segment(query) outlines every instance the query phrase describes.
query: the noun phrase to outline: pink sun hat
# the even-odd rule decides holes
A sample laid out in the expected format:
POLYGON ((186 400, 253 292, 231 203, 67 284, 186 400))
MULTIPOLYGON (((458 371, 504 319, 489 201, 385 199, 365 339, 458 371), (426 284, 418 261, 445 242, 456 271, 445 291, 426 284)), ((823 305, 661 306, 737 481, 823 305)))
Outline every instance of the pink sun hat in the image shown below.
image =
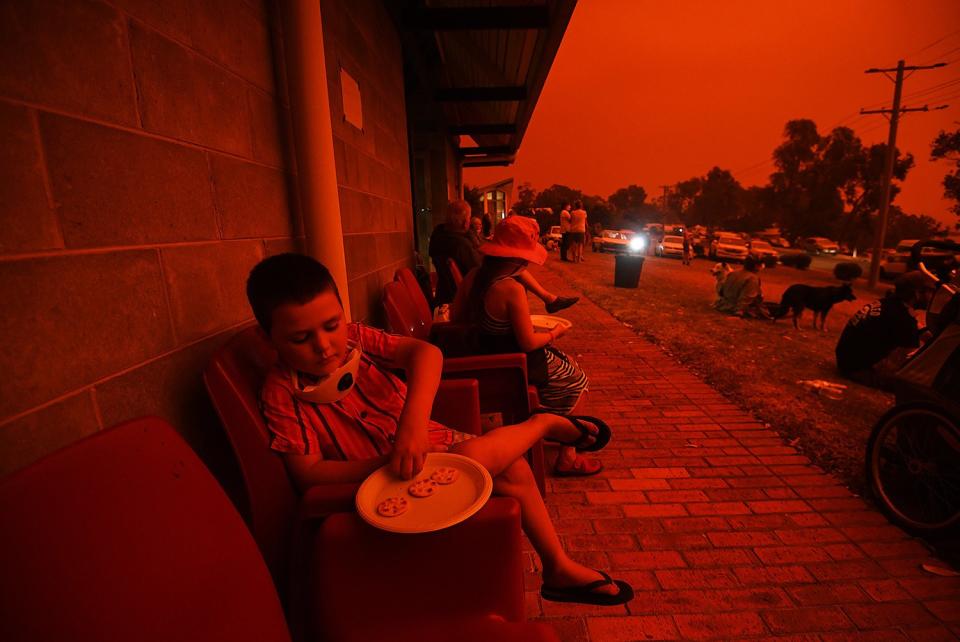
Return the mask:
POLYGON ((488 256, 522 259, 542 266, 547 256, 547 251, 539 242, 539 225, 535 220, 527 217, 517 215, 506 218, 495 227, 493 238, 480 246, 479 251, 488 256))

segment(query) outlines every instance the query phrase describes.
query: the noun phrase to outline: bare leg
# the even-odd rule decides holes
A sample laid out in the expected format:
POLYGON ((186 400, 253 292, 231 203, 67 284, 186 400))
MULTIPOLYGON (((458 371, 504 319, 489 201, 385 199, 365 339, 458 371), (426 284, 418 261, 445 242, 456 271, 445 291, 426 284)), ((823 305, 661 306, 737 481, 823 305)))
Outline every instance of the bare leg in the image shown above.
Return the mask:
POLYGON ((528 270, 524 270, 515 277, 524 287, 527 290, 539 298, 545 303, 551 303, 557 299, 558 296, 546 290, 535 278, 528 270))
MULTIPOLYGON (((499 495, 512 497, 518 501, 521 507, 522 527, 542 561, 544 584, 555 587, 565 587, 583 585, 603 578, 597 572, 574 561, 564 551, 535 482, 532 472, 524 459, 516 459, 494 477, 494 491, 499 495)), ((616 586, 608 585, 597 589, 598 593, 616 594, 618 590, 616 586)), ((458 446, 476 445, 479 439, 460 443, 458 446)), ((466 455, 471 448, 458 449, 466 455)))
MULTIPOLYGON (((560 446, 557 463, 561 468, 568 469, 572 467, 578 456, 576 449, 571 446, 560 446)), ((581 393, 577 402, 570 412, 571 415, 580 415, 584 413, 588 391, 585 388, 581 393)))
POLYGON ((462 442, 452 447, 453 451, 469 456, 484 465, 492 475, 496 476, 509 467, 538 441, 543 438, 548 438, 563 441, 573 441, 581 436, 580 431, 568 420, 558 415, 544 414, 535 414, 524 422, 500 427, 490 431, 479 437, 462 442))

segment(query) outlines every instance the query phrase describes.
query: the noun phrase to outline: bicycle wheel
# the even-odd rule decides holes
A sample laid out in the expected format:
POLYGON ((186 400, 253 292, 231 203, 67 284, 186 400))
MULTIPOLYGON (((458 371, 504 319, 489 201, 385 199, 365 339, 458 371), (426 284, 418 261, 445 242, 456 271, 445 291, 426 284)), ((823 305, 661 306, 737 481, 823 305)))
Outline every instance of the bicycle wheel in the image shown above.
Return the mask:
POLYGON ((919 534, 944 530, 956 525, 960 519, 960 432, 955 421, 941 408, 932 404, 917 403, 897 406, 883 416, 873 429, 867 448, 866 475, 870 489, 883 510, 891 519, 906 529, 919 534))

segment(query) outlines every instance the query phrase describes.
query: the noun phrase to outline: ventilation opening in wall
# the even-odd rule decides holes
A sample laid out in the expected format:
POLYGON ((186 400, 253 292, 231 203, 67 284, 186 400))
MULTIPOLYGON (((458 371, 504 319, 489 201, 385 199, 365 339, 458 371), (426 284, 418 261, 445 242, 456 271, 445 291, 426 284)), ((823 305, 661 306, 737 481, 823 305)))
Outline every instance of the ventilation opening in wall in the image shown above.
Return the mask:
POLYGON ((361 95, 359 86, 355 79, 345 70, 341 66, 340 71, 340 82, 345 121, 351 124, 361 131, 363 130, 363 119, 361 95))

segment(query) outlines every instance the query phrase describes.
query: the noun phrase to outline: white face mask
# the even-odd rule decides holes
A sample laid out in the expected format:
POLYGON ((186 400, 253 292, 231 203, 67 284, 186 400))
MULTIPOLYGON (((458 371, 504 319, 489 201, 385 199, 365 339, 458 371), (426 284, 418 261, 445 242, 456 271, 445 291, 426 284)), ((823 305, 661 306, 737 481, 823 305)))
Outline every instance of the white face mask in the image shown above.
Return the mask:
POLYGON ((304 401, 315 403, 333 403, 342 399, 349 394, 355 384, 362 354, 358 345, 350 345, 350 351, 344 363, 332 373, 322 378, 314 385, 301 387, 298 374, 295 370, 291 375, 291 380, 297 397, 304 401))

